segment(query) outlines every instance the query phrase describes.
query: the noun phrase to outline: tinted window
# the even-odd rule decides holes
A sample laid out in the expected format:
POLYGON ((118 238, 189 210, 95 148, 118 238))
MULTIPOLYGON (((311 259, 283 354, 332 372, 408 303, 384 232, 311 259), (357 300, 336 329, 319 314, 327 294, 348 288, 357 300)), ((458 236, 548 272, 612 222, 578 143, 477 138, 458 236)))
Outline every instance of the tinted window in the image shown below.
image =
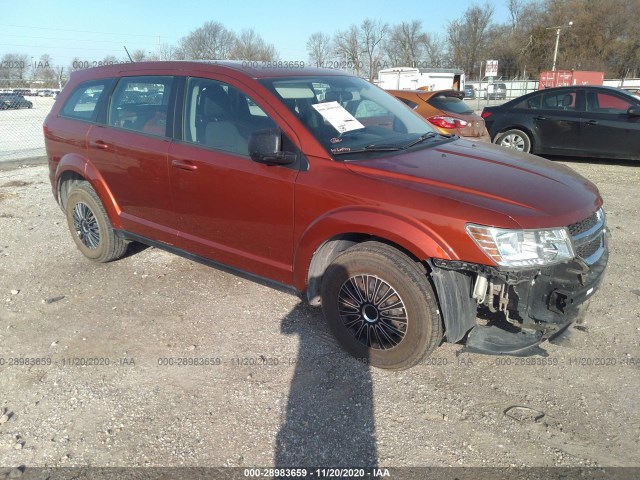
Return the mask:
POLYGON ((401 101, 410 107, 410 108, 415 109, 418 107, 418 104, 410 100, 404 98, 400 98, 398 97, 401 101))
POLYGON ((606 113, 612 113, 616 114, 625 113, 632 104, 627 100, 609 93, 587 91, 587 111, 591 112, 606 113))
POLYGON ((576 91, 574 90, 565 90, 560 92, 547 92, 542 95, 542 108, 558 110, 566 110, 575 109, 576 91))
POLYGON ((519 102, 514 104, 512 108, 517 109, 538 109, 542 108, 542 94, 537 94, 519 102))
POLYGON ((125 77, 120 80, 113 94, 109 111, 108 124, 117 127, 153 135, 166 136, 168 107, 173 77, 157 76, 144 76, 142 77, 125 77))
POLYGON ((190 78, 187 84, 183 137, 185 141, 220 150, 248 157, 248 143, 250 135, 255 131, 276 127, 276 123, 251 99, 235 87, 224 83, 206 79, 196 78, 190 78))
POLYGON ((452 113, 465 114, 469 114, 473 113, 471 109, 459 98, 456 96, 443 96, 439 95, 432 97, 427 102, 432 105, 432 106, 440 110, 452 113))
POLYGON ((105 87, 109 80, 104 80, 99 82, 91 82, 78 85, 62 107, 60 115, 62 116, 91 121, 95 119, 96 107, 102 95, 105 91, 105 87))

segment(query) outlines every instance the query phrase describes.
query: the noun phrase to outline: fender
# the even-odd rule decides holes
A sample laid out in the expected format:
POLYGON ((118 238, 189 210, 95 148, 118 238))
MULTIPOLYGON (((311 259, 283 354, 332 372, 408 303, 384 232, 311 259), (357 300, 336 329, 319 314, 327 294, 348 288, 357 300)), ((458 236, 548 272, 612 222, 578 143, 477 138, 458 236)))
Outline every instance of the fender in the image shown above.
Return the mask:
POLYGON ((301 236, 294 257, 294 286, 300 291, 305 291, 307 284, 307 277, 308 269, 314 254, 323 243, 337 236, 347 234, 362 234, 374 236, 397 244, 422 261, 428 258, 451 259, 458 259, 452 247, 438 234, 430 228, 412 218, 403 216, 397 213, 366 206, 348 206, 329 212, 312 223, 301 236))
POLYGON ((71 153, 62 157, 56 169, 55 177, 56 193, 56 198, 59 204, 60 180, 65 172, 73 172, 78 174, 90 183, 100 198, 111 223, 114 229, 121 229, 120 215, 121 210, 114 197, 103 178, 93 164, 87 159, 76 153, 71 153))

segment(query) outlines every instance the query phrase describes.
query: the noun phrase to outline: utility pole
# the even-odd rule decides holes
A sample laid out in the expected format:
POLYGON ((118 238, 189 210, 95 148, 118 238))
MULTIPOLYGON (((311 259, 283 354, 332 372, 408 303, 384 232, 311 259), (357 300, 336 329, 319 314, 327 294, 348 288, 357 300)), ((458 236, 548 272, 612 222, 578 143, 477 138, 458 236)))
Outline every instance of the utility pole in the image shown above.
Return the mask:
POLYGON ((568 28, 572 26, 574 22, 570 21, 567 25, 563 25, 554 27, 548 27, 545 29, 550 30, 556 29, 556 38, 554 52, 552 68, 552 72, 556 70, 556 63, 558 50, 560 33, 563 28, 568 28))

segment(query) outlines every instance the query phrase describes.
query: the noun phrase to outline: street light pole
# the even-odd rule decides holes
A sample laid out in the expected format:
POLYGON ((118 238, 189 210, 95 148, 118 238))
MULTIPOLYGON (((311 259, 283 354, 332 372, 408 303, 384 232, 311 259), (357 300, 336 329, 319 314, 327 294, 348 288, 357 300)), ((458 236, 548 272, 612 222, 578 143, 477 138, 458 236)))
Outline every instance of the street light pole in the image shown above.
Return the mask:
POLYGON ((556 31, 556 38, 554 52, 552 68, 552 72, 556 70, 556 63, 558 50, 560 33, 563 28, 568 28, 572 26, 573 22, 571 21, 567 24, 569 25, 565 25, 554 27, 549 27, 545 29, 551 30, 555 29, 556 31))

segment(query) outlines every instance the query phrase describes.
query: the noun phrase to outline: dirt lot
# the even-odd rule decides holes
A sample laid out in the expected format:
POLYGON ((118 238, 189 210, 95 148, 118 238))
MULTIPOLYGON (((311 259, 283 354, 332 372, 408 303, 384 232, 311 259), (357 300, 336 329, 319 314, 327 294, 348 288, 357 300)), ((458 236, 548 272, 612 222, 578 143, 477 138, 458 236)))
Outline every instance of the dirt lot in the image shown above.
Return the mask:
POLYGON ((372 370, 346 356, 333 341, 318 310, 305 306, 295 297, 152 248, 140 249, 112 264, 93 264, 82 257, 72 242, 62 213, 52 199, 45 166, 5 167, 0 173, 0 466, 300 466, 377 465, 388 466, 639 466, 640 434, 640 288, 637 283, 640 258, 640 165, 566 162, 598 185, 604 195, 611 235, 610 265, 604 285, 591 302, 586 331, 575 330, 563 345, 545 344, 548 357, 492 357, 460 352, 461 345, 443 344, 426 364, 398 373, 372 370))

